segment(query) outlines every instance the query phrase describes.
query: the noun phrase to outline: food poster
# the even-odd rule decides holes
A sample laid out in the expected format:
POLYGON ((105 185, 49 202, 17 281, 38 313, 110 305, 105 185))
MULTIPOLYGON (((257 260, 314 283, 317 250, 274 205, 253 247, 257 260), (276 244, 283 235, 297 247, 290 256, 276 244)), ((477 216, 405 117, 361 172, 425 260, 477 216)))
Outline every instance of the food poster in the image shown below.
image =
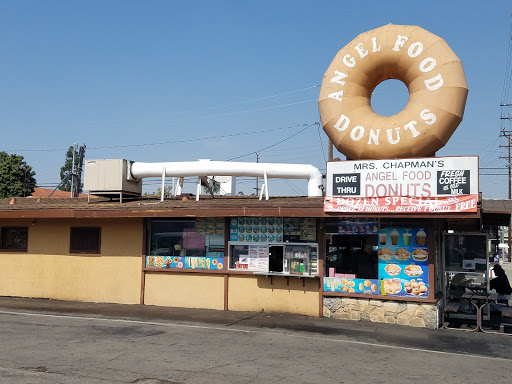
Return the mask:
POLYGON ((413 296, 424 297, 428 295, 428 248, 426 245, 427 234, 424 228, 384 228, 379 231, 378 241, 379 273, 381 295, 406 296, 413 296))
POLYGON ((184 261, 185 257, 179 256, 146 256, 146 268, 171 268, 184 269, 184 261))
POLYGON ((351 235, 358 234, 362 235, 369 234, 378 234, 378 225, 377 221, 373 220, 350 221, 346 220, 344 221, 340 221, 338 225, 338 235, 351 235))
POLYGON ((217 270, 223 270, 224 257, 222 252, 218 252, 219 255, 203 257, 194 257, 172 256, 146 256, 146 267, 149 268, 194 269, 217 270))
POLYGON ((184 257, 185 269, 193 269, 214 270, 224 270, 224 257, 215 257, 187 256, 184 257))
POLYGON ((324 292, 335 292, 356 293, 373 294, 377 295, 380 294, 379 287, 379 283, 377 279, 366 279, 350 278, 346 278, 324 277, 324 292))
POLYGON ((283 218, 267 217, 239 217, 230 219, 230 241, 251 242, 260 242, 264 243, 281 242, 283 241, 283 218))

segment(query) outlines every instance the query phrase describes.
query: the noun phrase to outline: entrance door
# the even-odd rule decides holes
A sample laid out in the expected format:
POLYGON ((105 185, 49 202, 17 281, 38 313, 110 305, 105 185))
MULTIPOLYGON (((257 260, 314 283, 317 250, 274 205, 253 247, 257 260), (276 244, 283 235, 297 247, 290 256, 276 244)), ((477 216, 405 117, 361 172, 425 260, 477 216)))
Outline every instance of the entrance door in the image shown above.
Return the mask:
POLYGON ((284 247, 281 245, 272 245, 274 246, 269 246, 269 271, 272 272, 283 272, 283 251, 284 247))

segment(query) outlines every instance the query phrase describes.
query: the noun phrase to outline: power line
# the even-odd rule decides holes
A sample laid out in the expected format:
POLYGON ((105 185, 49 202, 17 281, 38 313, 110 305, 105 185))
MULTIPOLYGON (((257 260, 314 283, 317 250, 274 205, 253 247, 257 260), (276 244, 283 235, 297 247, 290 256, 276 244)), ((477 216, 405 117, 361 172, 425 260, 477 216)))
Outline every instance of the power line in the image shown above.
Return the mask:
POLYGON ((259 108, 245 110, 221 114, 208 115, 198 116, 195 118, 200 119, 216 117, 221 117, 230 116, 238 114, 253 112, 268 110, 273 109, 287 107, 296 105, 301 104, 313 102, 317 102, 319 100, 317 98, 313 99, 307 100, 302 101, 279 105, 259 108))
MULTIPOLYGON (((291 129, 303 126, 305 125, 302 123, 296 125, 269 129, 245 132, 241 132, 215 136, 211 136, 196 138, 158 142, 133 144, 117 145, 94 147, 88 147, 88 150, 96 150, 118 148, 138 147, 162 145, 192 142, 210 140, 215 140, 223 138, 242 136, 262 133, 273 132, 280 130, 291 129)), ((4 150, 10 152, 46 152, 67 151, 69 147, 67 148, 41 149, 10 149, 4 150)))
POLYGON ((241 158, 249 156, 273 147, 280 144, 285 141, 286 141, 295 136, 301 133, 307 129, 308 128, 316 124, 319 124, 319 122, 315 122, 310 124, 306 125, 306 127, 292 135, 280 141, 268 146, 258 150, 242 155, 238 156, 225 160, 226 161, 230 161, 241 158))
POLYGON ((324 160, 324 162, 327 162, 325 155, 325 152, 323 146, 322 138, 320 132, 320 124, 318 124, 317 127, 318 134, 320 143, 322 148, 322 153, 324 160))
POLYGON ((199 109, 187 110, 181 112, 183 113, 188 113, 200 111, 217 109, 224 108, 236 105, 245 104, 252 102, 265 100, 291 94, 308 90, 320 87, 322 85, 320 84, 315 85, 299 89, 285 92, 268 96, 241 101, 228 104, 222 106, 218 106, 199 109))

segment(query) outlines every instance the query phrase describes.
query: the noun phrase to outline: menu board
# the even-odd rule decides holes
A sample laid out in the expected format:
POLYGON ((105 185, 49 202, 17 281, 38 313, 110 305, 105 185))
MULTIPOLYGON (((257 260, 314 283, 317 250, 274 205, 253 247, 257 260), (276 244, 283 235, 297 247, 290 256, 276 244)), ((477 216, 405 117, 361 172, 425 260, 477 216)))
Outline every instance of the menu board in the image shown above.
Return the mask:
POLYGON ((224 235, 225 229, 225 225, 224 218, 210 217, 204 218, 196 218, 195 223, 195 231, 203 234, 214 235, 224 235))
POLYGON ((267 217, 239 217, 230 219, 230 241, 251 242, 260 242, 264 243, 281 242, 283 241, 283 218, 267 217))
POLYGON ((338 235, 352 235, 357 234, 355 235, 378 234, 378 225, 377 221, 373 220, 369 220, 355 221, 344 220, 339 222, 338 227, 338 235))
POLYGON ((146 268, 163 268, 186 269, 220 270, 224 269, 224 252, 208 252, 206 257, 182 256, 146 256, 146 268))
POLYGON ((421 228, 384 228, 379 231, 378 239, 379 243, 378 247, 380 290, 382 295, 427 297, 428 293, 428 257, 427 236, 425 229, 421 228))
POLYGON ((284 236, 288 240, 316 241, 316 218, 283 218, 283 228, 284 236))
POLYGON ((373 294, 377 295, 380 293, 378 280, 374 279, 343 278, 329 277, 323 277, 324 285, 324 291, 331 292, 361 293, 368 294, 373 294))

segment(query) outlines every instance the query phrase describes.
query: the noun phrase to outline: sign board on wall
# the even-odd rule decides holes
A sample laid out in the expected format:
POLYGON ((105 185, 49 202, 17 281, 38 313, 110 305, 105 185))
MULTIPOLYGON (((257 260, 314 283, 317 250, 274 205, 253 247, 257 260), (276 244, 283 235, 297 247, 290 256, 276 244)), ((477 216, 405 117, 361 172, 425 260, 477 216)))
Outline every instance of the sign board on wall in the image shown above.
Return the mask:
POLYGON ((451 157, 350 161, 331 162, 327 163, 327 188, 324 208, 324 212, 415 212, 419 213, 440 212, 476 212, 478 197, 478 157, 451 157))

